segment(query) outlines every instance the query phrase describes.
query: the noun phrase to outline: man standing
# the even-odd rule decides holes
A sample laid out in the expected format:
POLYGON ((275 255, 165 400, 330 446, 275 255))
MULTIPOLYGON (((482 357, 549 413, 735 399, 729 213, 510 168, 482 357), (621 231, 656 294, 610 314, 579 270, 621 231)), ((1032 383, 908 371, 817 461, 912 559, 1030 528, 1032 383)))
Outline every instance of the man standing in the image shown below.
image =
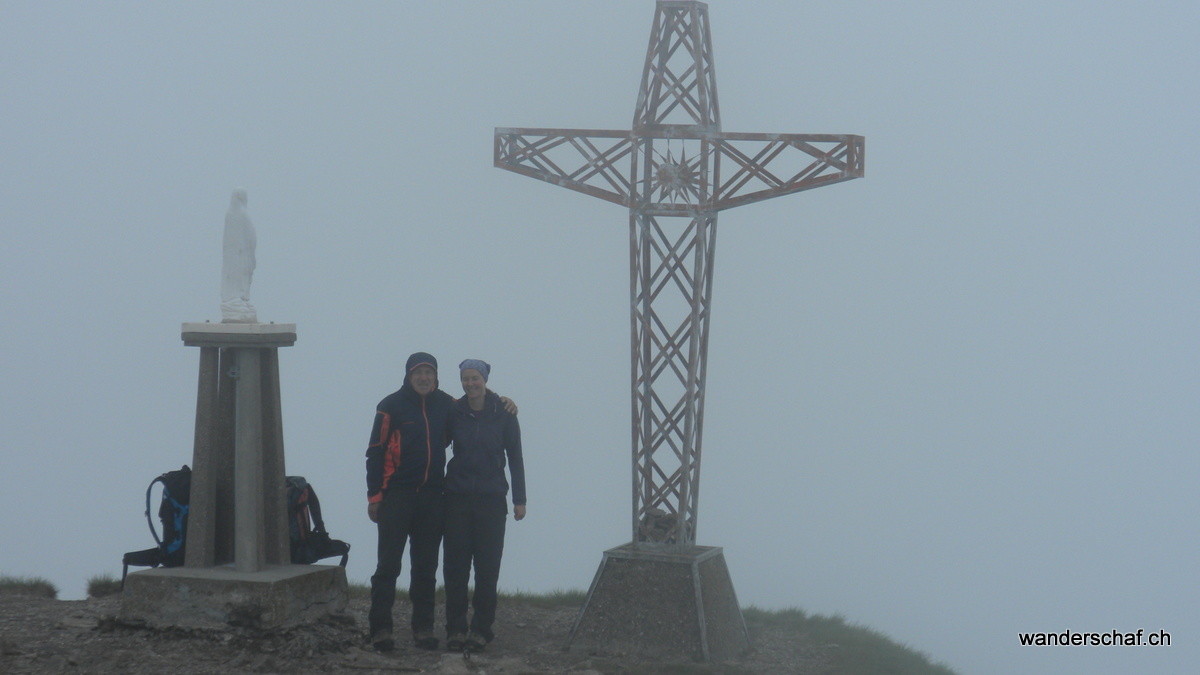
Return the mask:
POLYGON ((368 510, 369 519, 378 524, 378 564, 371 581, 370 638, 375 649, 386 651, 394 650, 392 609, 406 541, 410 544, 410 596, 412 604, 411 626, 416 647, 436 650, 439 642, 433 632, 436 579, 443 523, 442 496, 447 439, 447 423, 455 402, 453 398, 438 388, 436 359, 428 353, 418 352, 408 357, 404 386, 379 402, 366 455, 368 510))

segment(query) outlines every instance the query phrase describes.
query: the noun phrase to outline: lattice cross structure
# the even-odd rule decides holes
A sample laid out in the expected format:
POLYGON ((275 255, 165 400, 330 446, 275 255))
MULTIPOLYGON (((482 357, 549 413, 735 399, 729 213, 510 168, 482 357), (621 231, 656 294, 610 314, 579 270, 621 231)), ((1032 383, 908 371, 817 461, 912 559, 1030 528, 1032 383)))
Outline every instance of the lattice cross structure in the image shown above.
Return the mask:
POLYGON ((691 0, 658 0, 631 131, 530 128, 496 128, 494 138, 494 165, 624 206, 629 209, 632 385, 633 543, 695 545, 708 342, 717 215, 721 210, 860 177, 864 174, 864 138, 859 135, 731 133, 721 131, 707 4, 691 0))

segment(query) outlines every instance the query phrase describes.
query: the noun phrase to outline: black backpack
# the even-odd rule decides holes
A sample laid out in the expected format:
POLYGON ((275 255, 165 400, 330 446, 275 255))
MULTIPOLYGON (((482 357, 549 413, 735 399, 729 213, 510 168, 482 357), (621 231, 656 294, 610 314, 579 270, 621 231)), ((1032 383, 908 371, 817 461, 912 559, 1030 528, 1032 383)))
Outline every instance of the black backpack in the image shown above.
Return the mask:
POLYGON ((327 557, 342 556, 340 564, 344 568, 348 561, 349 544, 343 541, 331 539, 325 528, 321 512, 319 500, 312 486, 301 476, 288 476, 286 479, 291 561, 295 564, 310 564, 327 557))
POLYGON ((157 545, 153 548, 125 553, 123 559, 122 589, 130 565, 156 567, 175 567, 184 564, 187 521, 189 506, 191 469, 185 464, 180 470, 166 472, 152 480, 147 489, 145 514, 153 537, 157 545), (162 539, 158 535, 151 517, 151 495, 155 483, 162 483, 162 495, 158 511, 163 531, 162 539))
MULTIPOLYGON (((191 476, 191 469, 185 465, 180 470, 167 472, 152 480, 146 491, 146 515, 156 546, 148 549, 126 553, 123 557, 122 589, 130 566, 173 567, 184 565, 191 476), (151 494, 155 483, 163 483, 162 496, 159 508, 159 516, 163 529, 163 535, 160 539, 150 515, 151 494)), ((348 561, 349 543, 331 539, 325 530, 319 503, 311 485, 301 476, 286 477, 291 563, 296 564, 310 564, 324 558, 342 555, 340 565, 345 567, 348 561)))

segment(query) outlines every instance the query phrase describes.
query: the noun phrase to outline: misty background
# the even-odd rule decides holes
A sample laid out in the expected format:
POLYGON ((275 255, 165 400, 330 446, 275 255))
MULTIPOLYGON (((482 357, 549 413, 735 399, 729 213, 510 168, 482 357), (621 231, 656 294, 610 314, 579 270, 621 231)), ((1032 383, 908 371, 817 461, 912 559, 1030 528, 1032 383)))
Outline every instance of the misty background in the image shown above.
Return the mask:
MULTIPOLYGON (((1115 3, 810 2, 713 0, 708 4, 724 130, 865 135, 866 178, 722 212, 718 232, 697 543, 723 546, 740 604, 838 615, 881 631, 964 672, 1188 672, 1200 658, 1196 579, 1200 426, 1197 187, 1200 5, 1193 2, 1115 3), (1172 647, 1018 647, 1018 631, 1170 632, 1172 647)), ((407 355, 428 349, 441 361, 443 389, 460 396, 456 363, 474 356, 492 363, 491 388, 519 402, 529 489, 529 518, 509 523, 501 587, 510 590, 587 589, 604 549, 630 541, 628 212, 605 202, 491 167, 493 127, 629 128, 654 9, 653 1, 58 3, 0 0, 0 526, 0 574, 45 576, 66 600, 83 598, 88 576, 120 573, 121 553, 152 545, 143 514, 146 483, 191 460, 199 350, 181 345, 180 323, 218 319, 222 226, 231 190, 245 187, 259 242, 252 296, 260 320, 297 323, 298 342, 280 352, 287 471, 314 482, 332 535, 352 543, 348 578, 364 583, 374 570, 375 530, 366 517, 364 455, 376 401, 400 386, 407 355)))

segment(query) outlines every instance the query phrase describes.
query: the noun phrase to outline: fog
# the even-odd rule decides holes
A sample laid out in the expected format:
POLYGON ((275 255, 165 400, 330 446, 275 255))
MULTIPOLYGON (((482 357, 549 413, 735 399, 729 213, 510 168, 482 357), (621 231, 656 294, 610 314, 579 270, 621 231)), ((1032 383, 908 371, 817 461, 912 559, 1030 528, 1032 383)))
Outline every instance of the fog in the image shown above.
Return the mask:
MULTIPOLYGON (((697 543, 723 546, 740 604, 844 615, 967 673, 1189 672, 1200 657, 1196 588, 1200 417, 1197 127, 1200 7, 1194 3, 898 3, 711 0, 709 7, 724 130, 865 135, 866 178, 722 212, 718 232, 697 543), (1019 647, 1018 631, 1137 632, 1170 632, 1171 647, 1019 647)), ((586 589, 605 549, 630 540, 628 214, 621 207, 491 167, 493 127, 629 128, 654 9, 651 0, 476 2, 50 3, 0 0, 0 433, 0 574, 47 577, 66 599, 83 598, 89 576, 120 573, 121 553, 152 545, 143 515, 146 483, 191 460, 199 350, 181 344, 181 323, 219 319, 221 228, 231 190, 246 188, 259 246, 252 296, 260 320, 297 324, 298 342, 280 352, 287 471, 315 484, 331 534, 352 544, 348 578, 365 582, 374 569, 375 531, 366 516, 364 456, 376 401, 400 386, 406 356, 427 349, 441 361, 443 389, 459 396, 455 363, 472 356, 493 364, 490 387, 520 403, 530 515, 509 526, 500 586, 510 590, 586 589)))

